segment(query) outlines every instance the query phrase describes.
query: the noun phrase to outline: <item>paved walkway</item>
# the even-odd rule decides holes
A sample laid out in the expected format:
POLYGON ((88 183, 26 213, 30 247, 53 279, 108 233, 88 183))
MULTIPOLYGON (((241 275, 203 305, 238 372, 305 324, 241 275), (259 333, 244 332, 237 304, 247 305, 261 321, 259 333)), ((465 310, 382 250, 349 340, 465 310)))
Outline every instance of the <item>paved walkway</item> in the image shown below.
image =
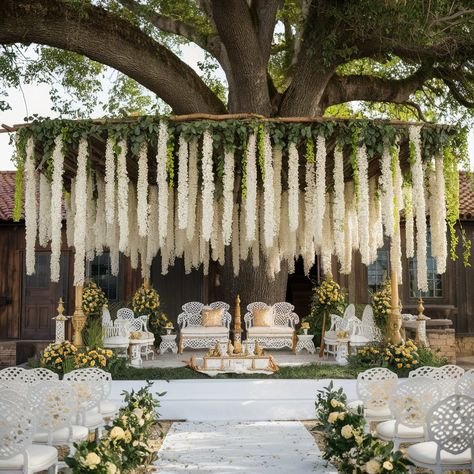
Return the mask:
POLYGON ((327 474, 338 473, 335 469, 326 466, 325 461, 321 459, 319 450, 312 436, 301 422, 176 422, 171 427, 161 447, 156 465, 159 473, 168 474, 195 472, 214 474, 301 474, 310 473, 327 474))

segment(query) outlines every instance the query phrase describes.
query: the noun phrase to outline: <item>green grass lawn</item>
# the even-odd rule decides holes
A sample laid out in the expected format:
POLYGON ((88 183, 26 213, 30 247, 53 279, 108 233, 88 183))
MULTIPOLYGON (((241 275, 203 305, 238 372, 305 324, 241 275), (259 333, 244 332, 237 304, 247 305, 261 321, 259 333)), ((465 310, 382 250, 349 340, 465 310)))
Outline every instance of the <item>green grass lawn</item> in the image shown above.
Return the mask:
POLYGON ((247 374, 243 375, 235 374, 224 374, 211 377, 200 373, 186 367, 174 368, 144 368, 140 369, 129 367, 121 369, 119 372, 113 375, 114 380, 167 380, 190 379, 247 379, 251 378, 282 379, 327 379, 331 378, 338 379, 354 379, 360 371, 364 370, 363 368, 359 369, 347 367, 314 364, 310 365, 297 367, 281 367, 278 372, 270 375, 260 374, 247 374))

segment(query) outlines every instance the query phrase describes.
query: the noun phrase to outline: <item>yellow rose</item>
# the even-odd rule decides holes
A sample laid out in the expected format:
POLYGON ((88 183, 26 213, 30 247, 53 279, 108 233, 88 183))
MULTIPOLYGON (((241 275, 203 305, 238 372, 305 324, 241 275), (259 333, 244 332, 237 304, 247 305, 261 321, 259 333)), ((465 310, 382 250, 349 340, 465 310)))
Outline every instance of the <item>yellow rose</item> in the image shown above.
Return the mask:
POLYGON ((336 407, 340 406, 340 401, 339 403, 336 399, 332 399, 330 403, 333 408, 338 408, 336 407))
POLYGON ((364 438, 360 435, 354 435, 354 438, 357 445, 360 445, 362 443, 363 439, 364 438))
POLYGON ((116 427, 113 427, 109 434, 110 438, 115 439, 123 439, 125 438, 125 434, 124 430, 120 427, 118 426, 114 426, 116 427))
POLYGON ((353 435, 353 429, 351 425, 345 425, 341 430, 341 435, 346 439, 350 439, 353 435))
POLYGON ((399 363, 397 364, 397 368, 401 369, 403 366, 403 364, 399 363))
POLYGON ((389 461, 385 461, 383 464, 383 468, 386 470, 390 471, 393 470, 393 464, 389 461))
POLYGON ((365 469, 368 474, 378 474, 380 471, 380 463, 374 459, 373 459, 369 461, 368 461, 365 466, 365 469))
POLYGON ((331 412, 328 417, 328 421, 331 425, 332 424, 337 420, 339 416, 339 412, 331 412))
POLYGON ((346 413, 344 412, 340 412, 338 418, 339 420, 343 421, 345 417, 346 413))
POLYGON ((89 452, 91 453, 88 453, 85 459, 85 465, 91 467, 91 468, 95 468, 101 462, 101 458, 95 453, 93 452, 89 452))
POLYGON ((106 463, 107 473, 110 474, 115 474, 117 473, 117 469, 116 465, 110 462, 108 462, 106 463))

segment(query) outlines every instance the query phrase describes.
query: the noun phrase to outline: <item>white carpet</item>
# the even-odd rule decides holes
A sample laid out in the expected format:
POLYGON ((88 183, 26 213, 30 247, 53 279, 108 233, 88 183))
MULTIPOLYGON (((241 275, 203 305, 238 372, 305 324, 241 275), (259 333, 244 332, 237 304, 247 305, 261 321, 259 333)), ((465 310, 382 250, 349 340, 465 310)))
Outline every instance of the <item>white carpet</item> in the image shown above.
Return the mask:
POLYGON ((177 422, 172 425, 159 452, 159 459, 155 465, 159 473, 172 474, 188 472, 196 472, 214 474, 244 473, 249 474, 273 474, 338 473, 335 469, 327 466, 320 456, 320 452, 312 436, 299 421, 284 422, 275 421, 271 422, 177 422))

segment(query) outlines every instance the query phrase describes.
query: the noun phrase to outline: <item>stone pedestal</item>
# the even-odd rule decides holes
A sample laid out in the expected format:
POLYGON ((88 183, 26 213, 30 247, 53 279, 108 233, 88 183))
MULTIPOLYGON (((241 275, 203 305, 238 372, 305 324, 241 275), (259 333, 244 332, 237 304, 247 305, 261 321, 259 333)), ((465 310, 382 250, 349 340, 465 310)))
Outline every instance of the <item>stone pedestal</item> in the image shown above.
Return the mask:
POLYGON ((447 358, 449 363, 456 364, 456 354, 455 329, 427 329, 427 336, 431 350, 439 355, 439 356, 447 358))

